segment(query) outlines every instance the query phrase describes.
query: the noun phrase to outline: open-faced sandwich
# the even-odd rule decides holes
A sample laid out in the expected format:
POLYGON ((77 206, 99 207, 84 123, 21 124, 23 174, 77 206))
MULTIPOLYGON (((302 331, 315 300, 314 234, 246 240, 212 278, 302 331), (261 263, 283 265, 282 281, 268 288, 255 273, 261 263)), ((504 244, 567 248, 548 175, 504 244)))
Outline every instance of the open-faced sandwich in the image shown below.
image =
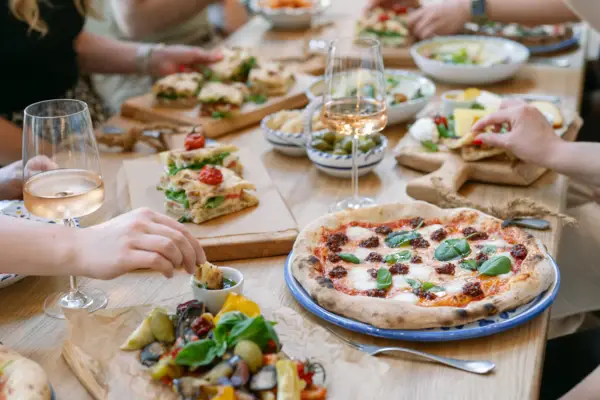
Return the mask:
POLYGON ((227 81, 246 82, 251 69, 256 66, 257 60, 247 49, 236 47, 234 48, 222 48, 223 59, 216 63, 210 65, 207 72, 210 76, 210 80, 227 81))
POLYGON ((256 303, 240 295, 231 292, 221 310, 215 315, 208 312, 202 302, 194 300, 178 305, 175 315, 158 306, 150 312, 120 348, 126 352, 138 352, 138 359, 143 375, 139 378, 148 380, 148 393, 155 392, 153 398, 173 399, 232 400, 326 400, 327 389, 316 381, 324 382, 325 374, 322 365, 313 362, 293 360, 281 352, 281 344, 274 327, 275 323, 265 319, 256 303))
POLYGON ((281 96, 286 94, 295 83, 295 78, 293 73, 282 64, 274 62, 268 62, 266 63, 261 63, 258 67, 251 70, 249 76, 248 83, 253 93, 268 96, 281 96))
POLYGON ((232 117, 239 113, 242 106, 245 100, 249 95, 248 87, 244 84, 240 83, 233 83, 229 84, 218 82, 208 82, 202 88, 197 98, 201 104, 201 115, 211 117, 215 119, 227 118, 232 117))
POLYGON ((197 102, 197 97, 204 79, 203 75, 193 72, 189 73, 178 73, 166 76, 157 81, 153 86, 153 93, 157 102, 162 105, 185 107, 193 107, 197 102))
POLYGON ((0 399, 5 400, 50 400, 52 396, 51 390, 47 376, 43 369, 35 362, 0 344, 0 399))
POLYGON ((401 47, 407 45, 410 40, 410 34, 406 22, 407 9, 403 7, 396 7, 392 9, 376 8, 368 11, 357 23, 357 36, 378 39, 384 47, 401 47))

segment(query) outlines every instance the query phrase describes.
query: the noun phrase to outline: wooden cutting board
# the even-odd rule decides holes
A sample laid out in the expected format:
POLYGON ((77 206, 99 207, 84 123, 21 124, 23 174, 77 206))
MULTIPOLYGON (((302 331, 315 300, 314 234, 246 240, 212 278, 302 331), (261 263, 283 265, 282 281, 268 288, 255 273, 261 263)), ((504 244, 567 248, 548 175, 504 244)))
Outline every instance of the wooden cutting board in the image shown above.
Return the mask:
MULTIPOLYGON (((474 162, 465 162, 458 153, 444 151, 436 152, 429 152, 410 135, 406 134, 400 141, 393 152, 399 164, 423 172, 428 172, 424 176, 411 180, 407 185, 406 189, 408 195, 416 199, 438 204, 439 200, 437 193, 431 182, 432 177, 439 177, 447 188, 457 193, 463 184, 469 180, 481 182, 521 186, 527 186, 533 183, 546 172, 545 168, 517 161, 509 161, 501 159, 491 159, 474 162)), ((572 141, 576 139, 577 134, 583 123, 582 119, 577 115, 562 138, 572 141)))
POLYGON ((202 125, 205 136, 215 138, 259 122, 266 116, 280 110, 298 108, 306 105, 309 101, 303 92, 315 81, 315 77, 303 74, 296 74, 296 83, 291 89, 286 96, 273 97, 263 104, 246 103, 242 107, 242 114, 233 118, 216 119, 200 116, 200 107, 196 106, 192 108, 182 108, 162 107, 155 104, 153 95, 149 94, 131 98, 124 103, 121 108, 121 116, 145 122, 169 122, 184 125, 202 125))
MULTIPOLYGON (((273 256, 288 254, 292 247, 298 232, 297 224, 259 158, 248 150, 240 150, 239 155, 244 167, 244 178, 255 184, 257 188, 256 194, 260 202, 258 206, 211 220, 199 225, 191 223, 185 224, 200 242, 210 261, 219 261, 273 256)), ((147 207, 155 211, 169 215, 164 208, 164 194, 155 188, 164 169, 157 154, 151 156, 123 161, 123 167, 127 183, 131 208, 147 207)))

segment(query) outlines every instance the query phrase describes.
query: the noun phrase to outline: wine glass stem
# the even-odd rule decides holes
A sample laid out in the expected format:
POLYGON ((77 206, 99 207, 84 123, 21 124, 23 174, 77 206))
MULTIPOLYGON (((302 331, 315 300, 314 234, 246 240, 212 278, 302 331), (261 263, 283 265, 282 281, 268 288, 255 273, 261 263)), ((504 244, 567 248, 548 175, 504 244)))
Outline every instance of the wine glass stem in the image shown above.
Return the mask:
MULTIPOLYGON (((71 276, 69 277, 70 287, 69 293, 68 295, 70 299, 74 300, 77 296, 79 294, 79 290, 77 284, 77 277, 75 276, 71 276)), ((72 218, 68 218, 63 221, 65 226, 69 227, 70 228, 75 228, 77 227, 73 219, 72 218)))
POLYGON ((357 160, 358 146, 358 141, 359 135, 355 134, 352 139, 352 188, 354 201, 358 203, 359 197, 358 172, 358 164, 357 160))

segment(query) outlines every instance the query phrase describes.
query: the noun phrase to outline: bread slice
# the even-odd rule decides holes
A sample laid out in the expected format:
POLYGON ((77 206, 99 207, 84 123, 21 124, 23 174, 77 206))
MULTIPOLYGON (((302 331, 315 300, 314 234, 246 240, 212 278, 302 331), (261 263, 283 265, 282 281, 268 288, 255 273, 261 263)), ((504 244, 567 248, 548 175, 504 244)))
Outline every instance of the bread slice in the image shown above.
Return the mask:
POLYGON ((197 224, 229 214, 231 214, 260 204, 258 198, 244 190, 242 194, 238 199, 229 199, 224 202, 218 207, 210 209, 202 208, 200 204, 194 205, 191 210, 186 210, 181 204, 170 201, 165 202, 165 209, 176 216, 197 224))
POLYGON ((458 108, 454 111, 455 127, 455 133, 458 138, 443 138, 442 143, 451 149, 457 149, 463 146, 471 144, 476 135, 472 131, 473 126, 477 120, 486 116, 492 112, 491 110, 463 109, 458 108))
POLYGON ((178 73, 169 75, 157 81, 152 88, 156 103, 162 106, 175 107, 192 107, 196 105, 198 101, 197 96, 203 81, 203 75, 195 73, 178 73))
POLYGON ((557 129, 562 127, 564 123, 563 115, 557 106, 553 103, 545 101, 534 101, 529 103, 537 108, 549 121, 554 129, 557 129))
POLYGON ((236 153, 239 149, 233 145, 221 145, 217 146, 191 150, 173 150, 160 153, 159 155, 161 162, 165 167, 165 169, 169 174, 173 171, 184 168, 190 167, 195 168, 204 163, 226 167, 234 171, 238 176, 242 176, 243 167, 236 153))

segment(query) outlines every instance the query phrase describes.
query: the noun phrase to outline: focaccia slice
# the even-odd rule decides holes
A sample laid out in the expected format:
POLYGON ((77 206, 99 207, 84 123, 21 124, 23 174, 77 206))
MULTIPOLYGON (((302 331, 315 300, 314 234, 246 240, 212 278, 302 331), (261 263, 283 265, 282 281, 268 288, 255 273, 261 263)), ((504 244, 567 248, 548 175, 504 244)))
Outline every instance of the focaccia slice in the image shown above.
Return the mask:
POLYGON ((251 69, 256 65, 256 59, 247 49, 236 47, 231 48, 222 48, 223 59, 216 63, 210 65, 210 70, 212 74, 212 78, 221 81, 229 81, 246 82, 251 69))
POLYGON ((260 67, 251 70, 249 76, 249 80, 252 92, 256 94, 260 94, 268 96, 280 96, 284 95, 288 92, 295 82, 295 78, 292 72, 279 63, 271 62, 260 64, 260 67))
POLYGON ((258 199, 246 191, 256 190, 255 185, 239 177, 232 171, 226 168, 215 166, 223 174, 223 181, 217 185, 205 184, 199 180, 200 170, 183 169, 174 175, 162 175, 161 184, 166 196, 165 205, 166 210, 180 217, 180 221, 187 222, 201 223, 207 220, 238 211, 258 204, 258 199))
POLYGON ((153 86, 152 91, 157 102, 162 105, 181 107, 193 107, 198 101, 197 97, 203 82, 203 75, 193 72, 191 73, 178 73, 167 76, 157 81, 153 86))
POLYGON ((242 105, 249 94, 248 88, 243 84, 239 83, 227 84, 219 82, 208 82, 201 90, 198 96, 201 106, 200 112, 202 116, 208 116, 216 119, 232 117, 239 113, 242 105))
POLYGON ((161 163, 165 166, 165 170, 168 175, 174 175, 182 169, 188 169, 199 170, 206 165, 222 166, 232 170, 238 175, 242 176, 243 167, 236 152, 240 149, 233 145, 221 145, 214 147, 209 147, 192 150, 173 150, 160 153, 161 163))
POLYGON ((467 145, 461 148, 461 156, 463 160, 468 161, 476 161, 497 156, 506 153, 505 149, 499 148, 483 148, 478 146, 467 145))

